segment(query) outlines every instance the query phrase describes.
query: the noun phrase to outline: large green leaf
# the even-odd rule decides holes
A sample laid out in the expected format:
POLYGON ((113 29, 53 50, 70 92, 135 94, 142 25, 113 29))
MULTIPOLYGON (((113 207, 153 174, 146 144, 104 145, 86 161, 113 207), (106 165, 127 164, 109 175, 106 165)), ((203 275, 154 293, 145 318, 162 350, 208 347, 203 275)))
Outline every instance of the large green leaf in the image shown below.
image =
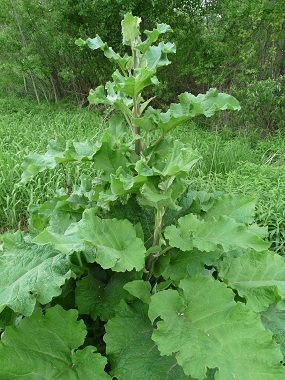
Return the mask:
POLYGON ((226 216, 220 216, 216 219, 213 217, 208 221, 199 220, 197 216, 193 214, 191 214, 181 217, 178 221, 178 226, 171 225, 165 229, 165 235, 172 247, 176 247, 184 251, 191 250, 195 247, 202 251, 209 252, 221 248, 226 252, 239 248, 247 249, 251 248, 257 251, 263 251, 269 248, 270 245, 264 241, 254 232, 253 232, 244 225, 235 221, 235 220, 226 216))
POLYGON ((1 339, 0 346, 1 365, 0 368, 0 378, 6 380, 19 378, 25 380, 42 380, 59 378, 68 380, 91 379, 97 378, 101 380, 107 380, 112 378, 103 371, 108 360, 95 352, 97 348, 89 346, 81 350, 76 350, 83 344, 87 332, 83 321, 77 321, 78 315, 76 310, 65 311, 60 306, 56 306, 47 310, 44 316, 38 308, 31 317, 23 319, 16 327, 7 327, 1 339))
POLYGON ((228 257, 218 263, 217 267, 221 278, 228 283, 228 285, 237 290, 240 296, 246 298, 248 306, 257 312, 266 310, 269 306, 271 304, 277 301, 280 296, 283 300, 285 297, 285 262, 284 258, 270 251, 257 253, 258 252, 250 251, 236 258, 228 257))
POLYGON ((49 246, 39 246, 34 244, 14 241, 4 246, 3 251, 0 251, 0 270, 1 274, 0 281, 0 310, 7 306, 13 310, 27 316, 31 315, 37 302, 42 304, 46 304, 52 300, 52 298, 61 294, 61 287, 72 274, 71 269, 71 264, 68 257, 55 250, 49 246))
POLYGON ((253 223, 255 215, 255 209, 256 201, 254 196, 250 195, 231 194, 227 194, 222 196, 215 199, 212 206, 203 217, 205 220, 209 220, 213 217, 217 218, 220 215, 225 215, 236 220, 238 222, 250 224, 253 223))
POLYGON ((143 379, 152 380, 189 380, 192 378, 185 375, 173 357, 162 357, 151 338, 153 327, 147 316, 147 305, 140 302, 136 302, 129 306, 125 302, 121 302, 117 309, 117 313, 115 317, 108 321, 106 325, 106 332, 104 339, 107 345, 106 351, 111 365, 111 374, 119 380, 139 380, 143 379))
POLYGON ((67 141, 64 139, 59 138, 55 140, 51 140, 47 148, 47 152, 43 155, 38 154, 34 153, 29 154, 25 159, 22 165, 24 171, 22 175, 22 182, 27 182, 31 178, 47 169, 54 169, 58 164, 68 162, 84 161, 88 161, 92 160, 95 154, 101 146, 101 143, 97 142, 95 144, 88 141, 82 142, 77 142, 69 140, 67 141))
POLYGON ((144 265, 144 257, 146 250, 141 239, 137 237, 136 230, 128 220, 106 219, 101 219, 96 215, 95 208, 84 211, 82 220, 78 224, 79 236, 83 239, 86 244, 94 246, 96 250, 96 262, 106 269, 110 268, 114 271, 119 272, 130 271, 135 268, 138 271, 142 270, 144 265))
POLYGON ((240 108, 239 102, 231 95, 224 93, 220 93, 215 89, 212 88, 205 94, 194 95, 186 92, 178 96, 180 103, 172 103, 168 111, 164 113, 159 110, 149 107, 146 112, 145 116, 139 118, 136 122, 137 125, 148 130, 159 128, 166 132, 169 131, 178 125, 199 115, 203 115, 207 117, 213 116, 217 111, 224 110, 239 110, 240 108))
POLYGON ((180 291, 172 290, 165 290, 152 296, 149 311, 150 320, 158 326, 151 337, 157 344, 162 355, 170 355, 174 353, 178 362, 183 368, 185 373, 199 379, 204 379, 207 368, 219 368, 214 379, 219 380, 280 380, 285 378, 285 369, 280 363, 282 356, 279 349, 273 340, 270 332, 264 329, 259 316, 242 304, 234 301, 235 294, 223 283, 208 277, 199 275, 180 281, 180 291))

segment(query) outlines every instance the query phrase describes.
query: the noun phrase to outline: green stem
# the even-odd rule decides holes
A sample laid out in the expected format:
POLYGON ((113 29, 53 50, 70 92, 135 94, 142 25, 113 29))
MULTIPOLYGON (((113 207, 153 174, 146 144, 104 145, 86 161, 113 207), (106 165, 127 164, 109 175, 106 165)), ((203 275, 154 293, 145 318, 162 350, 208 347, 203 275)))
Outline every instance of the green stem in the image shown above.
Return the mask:
POLYGON ((168 133, 174 128, 178 125, 178 124, 173 126, 167 130, 153 143, 152 144, 151 146, 154 146, 162 140, 164 136, 168 133))
MULTIPOLYGON (((161 242, 161 229, 163 216, 165 212, 165 208, 163 207, 160 209, 156 209, 155 214, 155 224, 154 229, 153 242, 152 246, 159 246, 161 242)), ((151 254, 148 259, 148 261, 146 267, 148 274, 148 279, 150 279, 152 274, 152 266, 153 262, 158 256, 158 254, 151 254)))
MULTIPOLYGON (((140 116, 140 94, 133 98, 134 105, 133 112, 134 118, 139 118, 140 116)), ((135 151, 137 155, 140 155, 141 153, 141 140, 140 138, 135 141, 135 151)), ((134 128, 134 132, 136 135, 140 135, 140 127, 135 126, 134 128)))
POLYGON ((160 241, 160 237, 162 221, 163 216, 165 212, 165 208, 163 206, 161 209, 157 209, 155 215, 155 225, 153 242, 153 246, 159 245, 160 241))

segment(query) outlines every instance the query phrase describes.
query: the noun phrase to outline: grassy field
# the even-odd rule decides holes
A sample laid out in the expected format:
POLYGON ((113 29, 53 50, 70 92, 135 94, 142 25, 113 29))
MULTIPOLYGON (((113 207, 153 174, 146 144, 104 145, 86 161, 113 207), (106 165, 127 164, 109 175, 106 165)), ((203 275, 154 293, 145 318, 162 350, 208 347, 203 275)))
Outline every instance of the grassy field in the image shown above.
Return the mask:
POLYGON ((102 125, 103 118, 93 111, 85 109, 78 109, 75 105, 63 103, 55 105, 37 105, 33 100, 17 99, 0 99, 0 111, 1 115, 0 124, 0 224, 1 230, 17 228, 25 223, 25 216, 28 204, 41 202, 53 194, 55 189, 62 185, 62 173, 56 171, 39 175, 36 181, 31 181, 27 186, 19 185, 22 171, 21 164, 24 157, 30 152, 44 152, 49 141, 59 136, 80 141, 87 139, 95 139, 102 125))
MULTIPOLYGON (((73 104, 67 103, 61 103, 54 105, 38 105, 30 99, 0 99, 0 111, 2 116, 0 122, 0 232, 9 229, 26 228, 27 210, 29 205, 43 202, 63 186, 66 179, 60 170, 46 172, 24 186, 19 184, 22 170, 21 165, 23 158, 30 152, 44 152, 49 140, 61 136, 65 138, 80 141, 91 139, 95 141, 97 136, 103 131, 106 120, 106 113, 86 108, 80 109, 73 104)), ((191 143, 202 155, 203 159, 189 176, 191 186, 195 189, 201 189, 211 191, 221 191, 229 193, 240 193, 255 194, 257 198, 256 218, 259 224, 268 226, 273 249, 284 254, 285 222, 285 174, 284 170, 285 148, 285 140, 280 134, 260 140, 257 132, 241 130, 237 133, 228 129, 216 131, 214 125, 212 131, 208 131, 193 124, 187 124, 178 128, 174 133, 185 142, 191 143)), ((76 180, 79 176, 80 167, 75 167, 66 174, 76 180)))

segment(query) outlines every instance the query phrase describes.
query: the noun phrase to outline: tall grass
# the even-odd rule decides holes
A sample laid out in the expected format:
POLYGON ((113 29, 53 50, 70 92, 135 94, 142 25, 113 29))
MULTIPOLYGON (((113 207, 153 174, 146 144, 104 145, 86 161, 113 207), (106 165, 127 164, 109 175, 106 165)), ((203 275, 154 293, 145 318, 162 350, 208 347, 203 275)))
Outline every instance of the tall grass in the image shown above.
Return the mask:
POLYGON ((79 141, 95 138, 102 128, 102 119, 96 110, 80 109, 68 103, 49 105, 38 105, 32 100, 12 98, 8 99, 0 98, 0 224, 1 230, 25 227, 26 211, 29 204, 44 201, 58 188, 64 185, 63 175, 60 171, 47 172, 39 176, 35 181, 31 181, 27 186, 18 186, 21 175, 21 164, 25 156, 30 152, 44 152, 49 141, 57 137, 61 136, 67 139, 73 139, 79 141))

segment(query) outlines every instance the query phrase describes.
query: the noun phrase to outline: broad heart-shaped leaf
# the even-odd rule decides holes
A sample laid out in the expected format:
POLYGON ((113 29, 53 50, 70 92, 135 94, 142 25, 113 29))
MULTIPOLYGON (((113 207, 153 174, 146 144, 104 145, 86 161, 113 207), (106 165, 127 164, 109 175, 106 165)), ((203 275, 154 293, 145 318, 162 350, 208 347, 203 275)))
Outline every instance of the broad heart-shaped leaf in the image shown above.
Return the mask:
POLYGON ((43 155, 38 154, 34 153, 29 154, 25 159, 22 165, 24 171, 22 175, 22 182, 27 182, 31 178, 47 169, 51 169, 55 168, 58 164, 66 162, 87 161, 92 160, 96 152, 97 152, 101 145, 99 142, 95 143, 95 144, 88 141, 82 142, 76 142, 59 138, 55 140, 51 140, 47 148, 47 152, 43 155))
POLYGON ((46 304, 52 300, 52 298, 61 294, 61 286, 64 285, 65 281, 71 277, 71 264, 68 257, 55 250, 49 246, 40 246, 30 243, 11 241, 6 248, 5 243, 0 258, 0 310, 7 306, 13 310, 27 316, 31 315, 37 301, 42 304, 46 304))
POLYGON ((276 340, 280 342, 280 345, 281 351, 284 357, 285 357, 285 317, 284 302, 283 304, 279 303, 280 304, 273 304, 265 311, 261 313, 261 319, 264 326, 274 334, 275 334, 276 340))
POLYGON ((134 16, 130 13, 127 13, 121 23, 122 26, 123 44, 130 46, 133 46, 135 41, 140 35, 139 25, 141 21, 141 18, 134 16))
POLYGON ((144 257, 146 250, 141 239, 137 237, 136 230, 128 220, 106 219, 100 219, 96 214, 95 209, 90 209, 84 211, 82 219, 78 224, 78 228, 79 236, 84 240, 86 244, 94 246, 96 250, 96 262, 101 265, 103 269, 111 269, 116 272, 132 271, 134 268, 138 271, 142 270, 144 266, 144 257))
POLYGON ((91 316, 94 321, 98 316, 102 321, 106 321, 115 316, 115 309, 117 305, 122 299, 127 301, 132 298, 124 287, 127 284, 133 279, 138 278, 138 274, 135 272, 119 273, 115 273, 107 283, 97 278, 96 273, 89 272, 89 274, 78 281, 76 286, 75 301, 80 314, 86 314, 91 316))
POLYGON ((52 308, 47 309, 45 315, 42 315, 41 309, 37 309, 31 317, 23 319, 16 327, 7 327, 1 339, 0 346, 1 365, 0 368, 0 378, 6 380, 19 378, 25 380, 39 380, 54 379, 58 378, 67 380, 86 379, 91 379, 96 378, 104 380, 112 379, 104 371, 107 360, 98 353, 95 353, 96 348, 89 346, 81 350, 75 350, 83 344, 87 332, 83 321, 77 321, 78 315, 77 310, 72 310, 66 311, 58 305, 52 308))
POLYGON ((191 377, 185 375, 183 371, 176 361, 174 357, 161 357, 155 344, 151 339, 151 335, 153 331, 153 327, 147 316, 148 306, 139 301, 129 305, 122 301, 117 308, 116 316, 108 321, 106 325, 106 333, 104 337, 107 346, 106 349, 111 366, 111 374, 118 380, 140 380, 144 379, 151 380, 191 380, 191 377))
POLYGON ((153 333, 152 338, 157 344, 162 355, 170 355, 174 353, 178 362, 183 368, 185 373, 201 380, 205 377, 207 368, 219 368, 214 379, 219 380, 280 380, 285 378, 285 369, 280 363, 282 356, 278 347, 272 339, 272 334, 263 327, 259 315, 253 312, 241 303, 235 303, 234 294, 226 285, 208 276, 197 275, 180 281, 180 291, 171 289, 162 291, 152 296, 149 311, 149 317, 153 323, 157 320, 157 328, 153 333))
POLYGON ((269 244, 264 241, 255 233, 250 231, 245 225, 238 223, 233 219, 226 216, 221 216, 216 219, 213 217, 208 221, 199 220, 196 215, 190 214, 182 217, 178 220, 178 226, 171 225, 165 229, 165 235, 168 240, 169 238, 169 244, 173 247, 179 248, 183 251, 190 251, 195 247, 202 251, 210 252, 220 248, 225 252, 238 248, 247 249, 251 248, 256 251, 264 251, 268 249, 270 244, 269 244))
POLYGON ((164 113, 159 110, 149 107, 146 111, 145 116, 142 117, 136 120, 136 125, 148 130, 160 128, 166 133, 183 122, 191 119, 196 116, 201 115, 208 117, 213 116, 217 111, 224 110, 239 110, 240 108, 239 102, 232 96, 224 93, 220 93, 215 89, 211 88, 206 94, 200 94, 196 96, 186 92, 178 96, 180 103, 172 103, 169 110, 164 113))
POLYGON ((227 194, 222 196, 215 199, 212 206, 203 217, 205 220, 209 220, 213 217, 217 218, 220 215, 225 215, 236 220, 238 222, 249 224, 253 223, 255 215, 255 210, 256 200, 254 196, 250 195, 242 195, 238 194, 230 195, 232 194, 227 194))
POLYGON ((237 290, 240 296, 246 298, 248 307, 252 308, 255 312, 263 311, 267 309, 269 305, 277 301, 279 297, 285 300, 285 262, 284 258, 270 251, 257 253, 253 251, 249 251, 240 256, 235 258, 229 257, 224 258, 224 260, 219 262, 217 266, 220 278, 227 282, 229 286, 237 290))

